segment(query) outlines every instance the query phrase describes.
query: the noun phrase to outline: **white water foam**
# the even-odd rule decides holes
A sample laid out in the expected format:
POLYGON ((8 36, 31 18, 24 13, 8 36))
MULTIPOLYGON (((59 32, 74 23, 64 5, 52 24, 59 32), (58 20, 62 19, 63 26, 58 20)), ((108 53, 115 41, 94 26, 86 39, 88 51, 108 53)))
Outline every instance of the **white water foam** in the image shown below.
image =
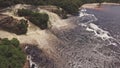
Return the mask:
POLYGON ((82 17, 89 14, 86 13, 87 10, 86 9, 82 9, 80 12, 79 17, 82 17))
MULTIPOLYGON (((19 43, 33 44, 38 45, 39 48, 44 50, 49 53, 51 57, 53 53, 51 52, 55 52, 54 50, 54 46, 58 44, 59 43, 55 43, 59 41, 60 41, 57 37, 48 30, 41 30, 40 28, 33 24, 29 22, 28 24, 29 24, 27 33, 24 35, 17 35, 13 33, 10 33, 6 31, 0 30, 0 38, 7 38, 9 39, 16 38, 21 42, 19 43)), ((60 18, 57 14, 47 11, 48 10, 39 9, 39 8, 38 6, 38 11, 41 13, 47 13, 49 16, 49 22, 51 22, 52 26, 56 27, 57 28, 62 28, 60 27, 67 29, 72 28, 70 27, 74 25, 67 23, 64 22, 67 22, 61 19, 60 18)), ((24 17, 20 17, 16 15, 17 10, 20 9, 24 8, 27 9, 25 8, 31 5, 26 5, 18 4, 18 5, 10 7, 4 10, 3 14, 10 16, 11 16, 16 19, 18 20, 22 19, 26 19, 24 17)), ((32 62, 30 58, 27 59, 30 61, 30 66, 32 63, 36 64, 33 62, 32 62)), ((36 68, 38 68, 37 66, 36 68)))
POLYGON ((98 20, 95 16, 94 14, 90 14, 86 13, 87 10, 86 9, 82 9, 80 12, 79 17, 84 17, 84 19, 89 18, 89 21, 85 23, 81 23, 83 24, 79 23, 82 24, 80 25, 86 27, 86 30, 89 31, 93 31, 96 37, 99 37, 103 39, 104 40, 106 40, 112 38, 112 37, 108 35, 110 33, 100 28, 96 25, 93 23, 91 23, 98 20))
POLYGON ((106 40, 112 38, 112 37, 108 35, 110 33, 106 31, 104 31, 104 30, 100 28, 96 25, 92 23, 91 22, 88 26, 89 29, 86 29, 87 30, 89 31, 90 29, 91 30, 95 33, 95 36, 100 37, 104 40, 106 40))
MULTIPOLYGON (((29 24, 27 33, 23 35, 17 35, 13 33, 10 33, 6 31, 0 30, 0 38, 8 38, 9 39, 16 38, 20 41, 21 45, 23 43, 29 44, 33 44, 38 45, 39 48, 47 50, 46 53, 48 50, 50 54, 50 50, 51 52, 55 52, 53 50, 55 49, 52 49, 55 42, 56 41, 58 41, 58 39, 53 34, 46 30, 41 30, 40 28, 33 24, 29 22, 28 24, 29 24), (51 41, 54 39, 55 41, 52 43, 51 41)), ((16 19, 18 20, 22 19, 26 19, 24 17, 20 17, 16 15, 17 10, 22 8, 26 8, 24 7, 28 5, 24 5, 18 4, 18 5, 10 7, 9 10, 7 9, 2 13, 9 16, 11 16, 16 19)), ((56 19, 56 14, 55 14, 51 12, 47 11, 48 13, 48 15, 53 16, 51 22, 56 19)), ((38 66, 33 62, 32 62, 31 58, 26 58, 29 60, 30 64, 30 65, 35 64, 35 66, 38 66)), ((37 68, 38 68, 38 67, 34 67, 37 68)))
POLYGON ((27 57, 28 62, 29 60, 30 68, 32 68, 32 65, 34 65, 34 68, 38 68, 38 66, 36 65, 37 64, 32 61, 32 58, 29 54, 27 57))
POLYGON ((87 23, 90 23, 98 20, 95 16, 94 14, 89 14, 85 12, 87 11, 84 7, 83 10, 82 8, 80 12, 79 10, 79 16, 81 19, 81 20, 85 21, 83 20, 87 20, 86 24, 87 23))

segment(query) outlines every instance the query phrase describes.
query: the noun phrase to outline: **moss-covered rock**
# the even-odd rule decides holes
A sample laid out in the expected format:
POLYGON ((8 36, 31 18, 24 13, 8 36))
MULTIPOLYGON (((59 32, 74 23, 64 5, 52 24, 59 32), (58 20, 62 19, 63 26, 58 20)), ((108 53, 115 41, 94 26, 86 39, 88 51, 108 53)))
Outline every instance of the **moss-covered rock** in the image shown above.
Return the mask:
POLYGON ((23 20, 17 20, 12 17, 6 15, 2 15, 1 13, 0 20, 0 29, 13 33, 20 35, 21 34, 25 34, 27 31, 28 24, 27 21, 22 19, 23 20))

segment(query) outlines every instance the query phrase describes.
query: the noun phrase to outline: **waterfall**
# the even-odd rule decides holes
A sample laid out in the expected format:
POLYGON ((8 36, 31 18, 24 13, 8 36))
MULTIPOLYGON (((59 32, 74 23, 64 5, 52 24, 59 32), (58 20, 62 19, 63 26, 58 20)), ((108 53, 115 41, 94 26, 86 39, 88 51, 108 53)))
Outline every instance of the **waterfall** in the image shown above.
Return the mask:
MULTIPOLYGON (((13 6, 6 9, 2 13, 12 17, 19 20, 22 19, 26 19, 23 17, 18 17, 16 13, 18 9, 22 9, 22 8, 26 9, 30 9, 34 11, 36 11, 40 13, 47 13, 49 16, 49 23, 51 28, 46 30, 42 30, 37 26, 28 21, 29 23, 27 24, 29 24, 27 33, 23 35, 17 35, 13 33, 5 32, 7 31, 0 30, 0 37, 3 38, 8 38, 10 39, 14 37, 18 39, 20 42, 24 44, 25 43, 29 44, 38 45, 39 49, 43 50, 47 54, 48 54, 47 56, 51 58, 56 62, 53 66, 57 65, 59 66, 54 68, 93 68, 98 66, 100 68, 104 68, 102 67, 104 63, 111 64, 114 59, 116 60, 118 59, 112 56, 107 56, 102 53, 108 47, 105 45, 113 45, 116 47, 118 46, 118 42, 115 41, 117 40, 113 38, 108 31, 106 31, 99 27, 98 25, 94 24, 94 22, 97 22, 98 18, 93 14, 89 14, 87 13, 87 9, 81 9, 79 16, 73 17, 66 19, 61 19, 58 15, 47 10, 41 9, 38 5, 38 7, 33 6, 24 4, 19 4, 14 6, 13 6), (103 50, 99 50, 103 48, 103 50), (99 38, 101 39, 98 39, 99 38)), ((34 64, 36 67, 34 68, 39 68, 38 64, 34 62, 30 59, 34 58, 28 54, 27 58, 30 62, 30 65, 34 64)), ((106 52, 106 51, 104 52, 112 55, 112 50, 110 53, 110 49, 106 52)), ((29 48, 26 45, 25 49, 29 48)), ((115 53, 117 52, 114 52, 115 56, 116 55, 115 53)), ((52 64, 48 64, 51 65, 53 65, 52 64)), ((37 50, 36 48, 35 50, 37 50)), ((44 60, 46 61, 48 60, 44 60)), ((52 62, 50 62, 48 61, 50 63, 52 62)), ((51 68, 53 68, 52 66, 51 68)))
MULTIPOLYGON (((22 43, 38 45, 39 48, 44 50, 50 54, 52 52, 54 52, 54 46, 58 44, 57 42, 56 44, 56 41, 60 41, 55 37, 57 36, 55 36, 48 30, 42 30, 37 26, 28 21, 29 23, 27 24, 29 24, 27 33, 24 35, 17 35, 13 33, 8 33, 10 32, 0 30, 0 37, 3 38, 9 38, 9 39, 13 38, 17 38, 20 42, 22 45, 22 43), (52 42, 53 41, 55 42, 52 42)), ((36 11, 36 10, 40 12, 41 13, 47 13, 49 16, 49 21, 52 25, 54 27, 58 27, 56 28, 67 25, 65 23, 64 25, 61 18, 60 20, 60 17, 56 14, 43 9, 38 8, 40 7, 35 7, 37 8, 31 10, 35 11, 36 11)), ((23 9, 21 8, 27 9, 25 8, 30 9, 34 6, 22 4, 18 4, 18 5, 13 6, 6 9, 1 13, 9 16, 11 16, 16 19, 20 20, 21 19, 26 19, 23 17, 16 16, 18 15, 16 14, 18 9, 23 9)), ((30 58, 27 59, 30 60, 31 63, 33 63, 35 62, 32 62, 30 58)))
MULTIPOLYGON (((14 37, 18 38, 23 44, 25 42, 25 38, 26 36, 26 40, 29 44, 30 42, 33 43, 32 41, 33 41, 32 39, 29 43, 27 40, 28 38, 30 41, 31 38, 38 39, 42 37, 46 38, 47 36, 46 30, 42 30, 37 26, 28 21, 29 22, 28 25, 29 23, 27 34, 25 35, 21 35, 21 36, 13 34, 14 33, 10 33, 5 31, 1 31, 1 33, 5 35, 6 33, 7 36, 6 37, 14 37), (24 38, 24 40, 21 39, 24 38)), ((9 10, 7 7, 6 11, 5 11, 1 13, 9 16, 11 16, 16 19, 20 20, 21 19, 26 19, 24 17, 20 17, 16 15, 18 9, 22 9, 22 8, 26 9, 27 7, 27 9, 32 7, 34 6, 22 4, 19 4, 11 7, 9 7, 9 10)), ((60 19, 58 15, 53 13, 46 10, 41 9, 39 8, 35 8, 39 10, 39 12, 43 12, 48 14, 50 18, 49 20, 53 25, 57 23, 60 23, 56 21, 60 21, 60 19)), ((6 36, 1 35, 1 37, 5 37, 6 36)), ((41 41, 40 39, 39 41, 41 41)))
MULTIPOLYGON (((54 35, 51 31, 59 30, 59 28, 68 29, 74 26, 74 25, 69 23, 65 20, 62 19, 56 14, 40 8, 41 7, 30 6, 32 5, 21 4, 17 4, 17 5, 11 7, 5 8, 3 12, 0 13, 10 16, 11 16, 16 19, 19 20, 23 19, 27 20, 23 17, 19 17, 17 14, 18 9, 22 9, 22 8, 26 9, 30 9, 34 11, 36 11, 40 13, 47 13, 49 16, 49 22, 47 22, 51 25, 49 26, 52 26, 51 30, 47 29, 49 30, 42 30, 37 26, 33 24, 29 21, 28 22, 29 26, 28 24, 28 30, 26 34, 24 35, 17 35, 13 33, 8 33, 10 32, 0 30, 0 37, 3 38, 9 38, 9 39, 13 38, 17 38, 20 42, 22 44, 26 43, 27 44, 31 44, 38 45, 39 48, 45 51, 50 55, 48 56, 55 56, 53 57, 57 56, 55 49, 54 49, 57 44, 60 44, 58 43, 62 41, 58 40, 60 39, 55 36, 57 35, 54 35)), ((28 60, 30 61, 30 65, 32 65, 32 63, 33 63, 36 65, 34 62, 31 61, 31 57, 29 57, 28 60)))

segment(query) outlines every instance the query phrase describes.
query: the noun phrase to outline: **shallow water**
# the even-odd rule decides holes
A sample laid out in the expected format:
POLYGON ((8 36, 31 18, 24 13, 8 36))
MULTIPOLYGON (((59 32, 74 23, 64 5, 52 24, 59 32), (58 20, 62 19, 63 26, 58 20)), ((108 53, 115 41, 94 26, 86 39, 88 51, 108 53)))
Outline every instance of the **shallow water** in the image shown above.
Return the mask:
POLYGON ((100 7, 102 8, 102 10, 88 9, 88 11, 86 12, 90 13, 95 14, 95 15, 98 19, 98 21, 94 23, 100 26, 102 28, 110 32, 111 35, 116 38, 120 39, 120 6, 116 5, 104 5, 100 7))
MULTIPOLYGON (((120 29, 119 25, 120 25, 119 21, 120 18, 118 14, 120 14, 117 8, 113 6, 102 6, 103 10, 89 9, 87 9, 86 13, 80 16, 77 16, 62 20, 55 14, 47 11, 43 11, 50 15, 50 20, 52 24, 52 28, 48 29, 49 30, 42 31, 39 29, 36 28, 37 26, 32 26, 34 25, 30 24, 31 26, 30 30, 28 31, 27 35, 19 36, 14 35, 10 33, 6 33, 6 35, 9 35, 4 37, 6 37, 11 36, 9 37, 14 37, 16 36, 21 42, 25 42, 29 44, 33 43, 33 42, 37 43, 39 48, 44 51, 47 56, 42 58, 41 56, 37 58, 36 55, 40 56, 37 54, 39 53, 35 53, 35 57, 32 59, 41 59, 45 62, 39 61, 40 62, 35 62, 35 60, 33 60, 39 67, 40 68, 49 68, 47 67, 51 68, 50 65, 53 68, 119 68, 120 66, 120 51, 119 44, 118 40, 120 40, 115 36, 118 35, 119 35, 120 29), (48 61, 49 57, 52 58, 52 61, 48 61), (42 66, 39 64, 43 63, 44 65, 42 66), (118 12, 115 12, 115 8, 116 10, 118 12), (38 29, 36 31, 35 28, 38 29)), ((32 52, 36 52, 36 50, 32 52)), ((3 33, 4 35, 4 32, 0 32, 3 33)), ((116 7, 118 7, 120 8, 119 6, 116 7)))
POLYGON ((64 64, 66 64, 62 66, 65 66, 60 68, 119 68, 120 66, 119 58, 120 52, 120 48, 119 39, 117 38, 120 37, 119 31, 120 33, 120 22, 119 24, 120 19, 119 12, 118 8, 120 8, 120 6, 112 6, 104 5, 103 7, 102 5, 102 10, 91 9, 87 9, 87 10, 84 17, 84 15, 82 15, 79 17, 72 17, 66 20, 69 21, 66 23, 70 23, 74 25, 75 25, 75 27, 70 29, 63 29, 64 27, 59 28, 59 30, 54 31, 54 29, 53 28, 54 33, 57 37, 58 38, 64 43, 60 44, 62 45, 56 46, 57 53, 61 56, 64 61, 64 64), (96 16, 97 20, 96 22, 95 18, 96 16), (117 34, 119 36, 118 37, 116 37, 117 34), (116 13, 115 11, 116 9, 116 13))

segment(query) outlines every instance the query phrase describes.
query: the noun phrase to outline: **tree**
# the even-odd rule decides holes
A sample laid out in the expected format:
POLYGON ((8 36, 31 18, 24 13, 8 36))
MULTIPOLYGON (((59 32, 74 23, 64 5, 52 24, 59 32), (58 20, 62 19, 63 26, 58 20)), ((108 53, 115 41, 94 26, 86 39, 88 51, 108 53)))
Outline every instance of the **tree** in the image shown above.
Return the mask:
POLYGON ((47 29, 48 27, 48 22, 49 18, 48 14, 44 13, 33 12, 33 11, 26 9, 19 9, 18 11, 18 15, 21 16, 25 16, 29 21, 38 26, 42 29, 47 29))
POLYGON ((2 40, 1 38, 1 43, 0 44, 9 45, 10 44, 10 40, 9 42, 8 38, 3 38, 2 40))
POLYGON ((96 1, 98 4, 99 2, 98 7, 100 7, 102 2, 104 2, 104 0, 96 0, 96 1))
POLYGON ((17 27, 19 31, 15 30, 18 32, 15 33, 20 34, 24 34, 28 31, 27 30, 28 25, 26 20, 22 19, 22 21, 21 19, 17 25, 16 24, 16 29, 17 27))
POLYGON ((18 47, 20 43, 16 38, 12 38, 14 39, 10 40, 11 44, 15 46, 16 47, 18 47))
POLYGON ((18 14, 20 16, 27 16, 31 15, 32 11, 27 9, 28 10, 24 9, 18 9, 17 15, 18 14))
POLYGON ((22 68, 25 62, 26 57, 24 53, 23 52, 22 50, 21 52, 19 45, 19 41, 15 38, 11 39, 13 40, 9 40, 6 38, 2 39, 0 41, 0 68, 22 68), (17 47, 14 46, 15 44, 16 46, 17 47))

